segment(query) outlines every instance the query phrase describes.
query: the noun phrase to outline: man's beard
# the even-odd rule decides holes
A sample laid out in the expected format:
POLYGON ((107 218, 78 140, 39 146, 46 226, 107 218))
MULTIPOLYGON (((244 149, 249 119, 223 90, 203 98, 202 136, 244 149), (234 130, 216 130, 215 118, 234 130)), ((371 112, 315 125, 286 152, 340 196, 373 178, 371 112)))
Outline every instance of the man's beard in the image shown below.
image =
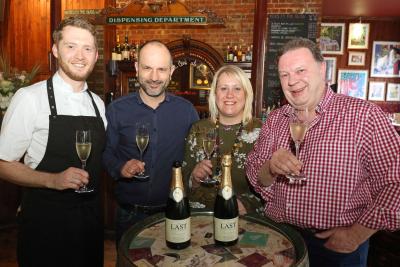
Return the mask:
POLYGON ((139 81, 140 86, 147 96, 148 95, 149 97, 153 97, 155 98, 160 96, 165 93, 166 90, 168 86, 170 80, 169 79, 164 82, 160 81, 150 82, 150 84, 153 83, 153 84, 155 83, 161 86, 158 93, 153 94, 151 93, 151 89, 147 88, 149 87, 149 82, 143 81, 142 79, 138 78, 138 83, 139 81))
POLYGON ((77 74, 73 72, 70 68, 71 67, 60 58, 58 58, 58 64, 59 66, 66 75, 71 79, 77 81, 86 81, 86 80, 92 72, 94 68, 95 64, 92 65, 91 68, 86 71, 86 73, 81 73, 77 74))

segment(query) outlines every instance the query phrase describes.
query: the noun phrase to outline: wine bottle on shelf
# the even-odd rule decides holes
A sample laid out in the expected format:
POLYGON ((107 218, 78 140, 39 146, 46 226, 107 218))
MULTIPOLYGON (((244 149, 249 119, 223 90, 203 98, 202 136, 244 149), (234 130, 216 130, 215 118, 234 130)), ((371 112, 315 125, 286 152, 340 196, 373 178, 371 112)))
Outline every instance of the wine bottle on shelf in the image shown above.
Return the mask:
POLYGON ((252 60, 252 51, 250 49, 250 45, 249 47, 248 45, 247 50, 245 57, 246 62, 251 62, 252 60))
POLYGON ((239 47, 237 51, 237 57, 238 61, 241 61, 242 59, 242 47, 240 44, 239 47))
POLYGON ((226 62, 229 62, 230 60, 230 48, 231 50, 230 45, 228 45, 227 48, 225 58, 226 62))
POLYGON ((229 50, 229 54, 228 59, 229 57, 228 61, 231 62, 234 60, 234 55, 235 57, 234 53, 234 49, 233 51, 232 45, 229 50))
POLYGON ((126 33, 123 46, 122 53, 122 60, 127 61, 131 60, 130 59, 130 47, 128 39, 128 37, 127 33, 126 33))
POLYGON ((233 189, 232 184, 231 171, 232 159, 230 153, 223 156, 221 164, 222 170, 222 178, 215 201, 214 208, 214 239, 216 245, 225 246, 231 246, 237 243, 238 239, 238 229, 239 216, 237 200, 236 196, 233 189))
POLYGON ((191 226, 190 211, 189 202, 184 189, 182 178, 181 166, 180 162, 176 161, 173 165, 172 172, 172 176, 170 188, 170 191, 167 202, 165 215, 166 219, 165 226, 165 231, 166 243, 169 248, 178 250, 183 249, 189 246, 191 241, 191 226))
POLYGON ((115 49, 116 49, 116 59, 117 61, 121 61, 122 59, 122 49, 121 47, 119 35, 117 35, 117 41, 115 49))

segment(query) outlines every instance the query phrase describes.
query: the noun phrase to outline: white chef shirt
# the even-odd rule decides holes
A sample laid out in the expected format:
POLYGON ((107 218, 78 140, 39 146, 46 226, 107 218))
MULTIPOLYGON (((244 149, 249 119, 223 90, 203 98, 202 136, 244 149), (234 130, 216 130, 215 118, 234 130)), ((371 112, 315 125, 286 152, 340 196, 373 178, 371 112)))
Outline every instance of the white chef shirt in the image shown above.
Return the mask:
MULTIPOLYGON (((50 109, 48 99, 46 81, 42 81, 32 85, 18 90, 12 100, 3 119, 0 135, 0 159, 7 161, 17 161, 26 153, 24 160, 25 164, 34 169, 38 166, 44 156, 48 139, 50 109)), ((85 83, 83 91, 78 92, 74 92, 72 87, 62 79, 58 72, 53 77, 53 83, 57 114, 61 115, 82 116, 96 116, 95 111, 90 97, 87 91, 87 84, 85 83)), ((93 98, 106 128, 105 107, 103 102, 100 97, 92 93, 93 98)))

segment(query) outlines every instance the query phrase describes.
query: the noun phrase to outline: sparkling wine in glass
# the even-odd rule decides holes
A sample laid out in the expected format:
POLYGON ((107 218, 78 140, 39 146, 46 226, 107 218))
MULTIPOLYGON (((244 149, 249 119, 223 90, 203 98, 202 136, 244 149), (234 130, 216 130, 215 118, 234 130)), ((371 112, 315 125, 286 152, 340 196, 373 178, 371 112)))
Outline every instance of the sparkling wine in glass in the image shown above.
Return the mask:
MULTIPOLYGON (((146 149, 148 145, 149 139, 149 128, 148 123, 147 123, 140 122, 136 124, 136 143, 138 148, 140 152, 140 161, 143 161, 143 154, 146 149)), ((135 175, 134 177, 138 179, 145 179, 149 178, 149 176, 145 171, 135 175)))
MULTIPOLYGON (((76 149, 77 153, 82 165, 82 169, 86 169, 86 162, 90 155, 92 143, 91 142, 91 137, 90 130, 77 130, 76 133, 76 149)), ((86 193, 94 191, 92 190, 94 189, 90 189, 85 185, 83 185, 83 186, 76 190, 75 191, 75 192, 80 193, 86 193)))
MULTIPOLYGON (((203 149, 204 152, 207 160, 211 160, 212 155, 214 151, 216 143, 216 129, 212 128, 213 129, 207 129, 205 133, 202 141, 203 149)), ((219 183, 219 181, 213 177, 211 176, 207 176, 204 180, 200 181, 204 184, 207 185, 214 185, 219 183)))
MULTIPOLYGON (((290 133, 295 145, 296 157, 299 158, 299 152, 301 143, 303 142, 309 125, 310 117, 308 109, 307 108, 303 110, 295 110, 291 117, 289 121, 290 133)), ((307 179, 302 170, 299 175, 291 174, 285 176, 289 179, 289 183, 293 183, 305 181, 307 179)))

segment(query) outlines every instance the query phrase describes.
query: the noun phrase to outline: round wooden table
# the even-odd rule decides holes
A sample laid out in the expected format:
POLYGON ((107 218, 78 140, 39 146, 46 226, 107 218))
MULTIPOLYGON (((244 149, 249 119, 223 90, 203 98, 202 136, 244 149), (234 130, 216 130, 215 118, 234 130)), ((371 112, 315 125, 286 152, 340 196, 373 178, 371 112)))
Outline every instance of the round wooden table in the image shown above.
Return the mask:
POLYGON ((247 215, 239 218, 239 242, 233 247, 223 247, 215 246, 213 234, 213 211, 192 211, 191 222, 191 246, 182 250, 172 250, 167 247, 165 241, 165 218, 163 213, 156 214, 133 226, 124 234, 119 245, 117 267, 144 266, 247 266, 251 267, 266 266, 309 266, 307 249, 301 235, 291 227, 283 224, 278 224, 266 218, 247 215))

